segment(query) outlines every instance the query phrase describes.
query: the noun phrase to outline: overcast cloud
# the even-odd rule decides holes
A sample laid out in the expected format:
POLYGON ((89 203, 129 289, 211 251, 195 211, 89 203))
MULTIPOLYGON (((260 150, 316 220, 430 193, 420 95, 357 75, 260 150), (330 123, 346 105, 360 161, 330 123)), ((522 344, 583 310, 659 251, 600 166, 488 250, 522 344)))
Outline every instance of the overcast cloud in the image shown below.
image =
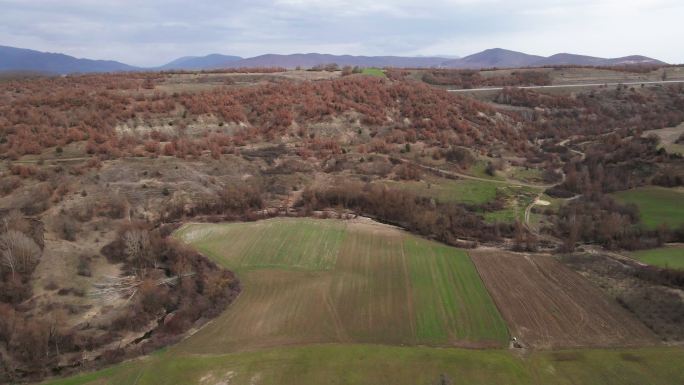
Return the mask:
POLYGON ((642 54, 674 63, 684 63, 684 26, 684 0, 421 0, 236 0, 230 1, 182 0, 0 0, 0 44, 98 59, 112 59, 135 65, 148 66, 160 65, 181 56, 220 53, 247 57, 268 53, 303 53, 312 52, 363 55, 467 55, 484 49, 498 47, 547 56, 561 51, 608 57, 642 54))

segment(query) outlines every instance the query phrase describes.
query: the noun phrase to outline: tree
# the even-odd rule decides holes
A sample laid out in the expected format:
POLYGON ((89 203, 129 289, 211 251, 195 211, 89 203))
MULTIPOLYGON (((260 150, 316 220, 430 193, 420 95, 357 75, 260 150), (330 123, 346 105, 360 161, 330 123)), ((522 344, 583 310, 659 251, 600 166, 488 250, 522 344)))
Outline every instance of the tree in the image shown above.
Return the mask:
POLYGON ((496 170, 492 162, 489 162, 486 167, 485 171, 487 175, 492 176, 494 176, 496 172, 496 170))
POLYGON ((0 249, 2 265, 3 265, 11 270, 13 277, 16 272, 27 273, 32 271, 41 254, 41 249, 33 240, 21 232, 14 230, 10 230, 0 236, 0 249))
POLYGON ((138 269, 137 273, 142 276, 145 269, 150 262, 154 265, 156 265, 156 258, 153 256, 149 232, 144 229, 133 228, 124 232, 123 236, 124 246, 124 252, 129 260, 137 265, 138 269))

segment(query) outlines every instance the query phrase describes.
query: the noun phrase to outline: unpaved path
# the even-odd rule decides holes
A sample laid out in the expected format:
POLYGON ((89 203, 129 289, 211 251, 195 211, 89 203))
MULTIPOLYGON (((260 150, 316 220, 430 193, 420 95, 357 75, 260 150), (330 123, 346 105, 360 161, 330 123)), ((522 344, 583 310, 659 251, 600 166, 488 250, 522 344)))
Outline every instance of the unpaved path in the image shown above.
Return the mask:
MULTIPOLYGON (((607 86, 611 87, 620 85, 629 86, 637 85, 674 84, 679 84, 684 83, 684 80, 668 80, 664 81, 642 81, 603 83, 586 83, 572 84, 556 85, 534 86, 524 86, 516 87, 514 88, 527 89, 555 89, 570 88, 593 87, 598 87, 607 86)), ((448 89, 447 92, 458 93, 478 92, 489 91, 499 91, 504 89, 507 87, 488 87, 484 88, 462 89, 448 89)))

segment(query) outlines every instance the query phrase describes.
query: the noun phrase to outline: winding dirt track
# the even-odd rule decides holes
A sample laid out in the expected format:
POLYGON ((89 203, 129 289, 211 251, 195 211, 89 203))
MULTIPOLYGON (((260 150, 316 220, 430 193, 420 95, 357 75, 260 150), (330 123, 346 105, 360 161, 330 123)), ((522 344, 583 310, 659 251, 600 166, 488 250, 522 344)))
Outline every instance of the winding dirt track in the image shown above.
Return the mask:
POLYGON ((541 349, 583 347, 598 347, 631 346, 655 344, 657 340, 653 333, 625 310, 578 274, 565 267, 549 255, 527 255, 495 250, 476 250, 469 253, 499 309, 509 326, 512 336, 516 337, 526 346, 541 349))

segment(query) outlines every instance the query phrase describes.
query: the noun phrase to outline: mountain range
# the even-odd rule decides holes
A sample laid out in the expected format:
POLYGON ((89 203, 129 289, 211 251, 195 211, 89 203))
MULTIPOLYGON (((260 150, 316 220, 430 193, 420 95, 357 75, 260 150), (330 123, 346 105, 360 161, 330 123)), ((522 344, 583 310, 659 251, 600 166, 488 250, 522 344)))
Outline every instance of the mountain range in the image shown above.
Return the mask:
POLYGON ((663 65, 668 64, 661 61, 644 56, 636 55, 617 58, 604 58, 573 54, 565 53, 561 53, 546 57, 522 53, 498 48, 483 51, 463 58, 452 60, 442 63, 442 67, 449 68, 466 68, 473 69, 498 67, 499 68, 535 67, 569 65, 588 66, 608 66, 631 65, 663 65))
POLYGON ((57 74, 103 72, 110 72, 133 71, 139 70, 139 68, 118 62, 106 60, 100 60, 80 59, 70 56, 58 53, 49 53, 26 49, 3 46, 0 46, 0 71, 31 71, 57 74))
POLYGON ((637 55, 618 58, 604 58, 564 53, 545 57, 497 48, 487 50, 461 58, 427 57, 371 56, 332 55, 315 53, 282 55, 270 54, 247 58, 217 54, 183 57, 161 66, 150 68, 135 67, 117 61, 81 59, 58 53, 49 53, 19 48, 0 46, 0 71, 33 71, 56 74, 161 70, 204 70, 222 68, 258 67, 310 68, 314 66, 333 63, 343 66, 377 67, 450 68, 475 69, 496 67, 501 68, 510 68, 564 65, 612 66, 623 65, 661 65, 667 63, 651 58, 637 55))

